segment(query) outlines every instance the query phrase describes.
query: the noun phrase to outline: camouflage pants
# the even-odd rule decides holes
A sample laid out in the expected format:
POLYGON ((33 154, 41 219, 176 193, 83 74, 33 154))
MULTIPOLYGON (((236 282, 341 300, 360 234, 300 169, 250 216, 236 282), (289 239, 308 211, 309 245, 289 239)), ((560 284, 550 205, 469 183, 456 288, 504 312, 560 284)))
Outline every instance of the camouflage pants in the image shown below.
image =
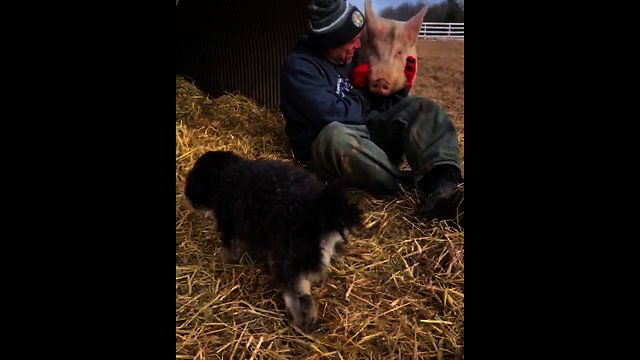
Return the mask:
POLYGON ((405 157, 412 170, 411 174, 415 185, 432 167, 439 165, 450 164, 460 167, 460 158, 456 129, 443 109, 430 99, 418 97, 406 97, 391 108, 373 117, 367 125, 349 125, 333 122, 325 127, 314 142, 311 149, 310 169, 326 181, 340 177, 350 186, 362 189, 373 194, 396 194, 400 189, 398 180, 402 175, 398 167, 405 157))

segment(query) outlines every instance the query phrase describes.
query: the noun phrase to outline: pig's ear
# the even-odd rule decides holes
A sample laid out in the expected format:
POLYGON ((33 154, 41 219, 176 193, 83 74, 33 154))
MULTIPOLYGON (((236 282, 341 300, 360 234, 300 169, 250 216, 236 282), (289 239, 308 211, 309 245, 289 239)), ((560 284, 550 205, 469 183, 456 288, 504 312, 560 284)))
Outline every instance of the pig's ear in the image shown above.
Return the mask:
POLYGON ((364 5, 365 13, 365 17, 368 18, 372 16, 372 13, 374 17, 375 15, 373 12, 373 10, 371 4, 371 0, 365 0, 364 5))
POLYGON ((410 43, 412 44, 416 42, 419 33, 423 22, 423 18, 426 15, 428 8, 426 4, 420 11, 406 22, 405 27, 406 30, 409 35, 410 43))
POLYGON ((367 30, 367 34, 370 36, 373 34, 379 34, 380 25, 380 20, 375 13, 372 8, 371 4, 371 0, 365 0, 364 6, 365 12, 365 17, 367 30))

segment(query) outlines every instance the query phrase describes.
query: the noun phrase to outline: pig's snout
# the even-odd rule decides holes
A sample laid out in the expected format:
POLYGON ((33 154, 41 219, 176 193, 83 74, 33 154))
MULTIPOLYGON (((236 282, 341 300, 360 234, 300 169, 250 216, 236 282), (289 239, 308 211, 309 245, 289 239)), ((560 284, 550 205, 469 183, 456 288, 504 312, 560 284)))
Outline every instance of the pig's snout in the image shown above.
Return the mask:
POLYGON ((372 81, 370 84, 370 92, 386 96, 391 94, 391 86, 389 82, 387 80, 383 79, 379 79, 372 81))

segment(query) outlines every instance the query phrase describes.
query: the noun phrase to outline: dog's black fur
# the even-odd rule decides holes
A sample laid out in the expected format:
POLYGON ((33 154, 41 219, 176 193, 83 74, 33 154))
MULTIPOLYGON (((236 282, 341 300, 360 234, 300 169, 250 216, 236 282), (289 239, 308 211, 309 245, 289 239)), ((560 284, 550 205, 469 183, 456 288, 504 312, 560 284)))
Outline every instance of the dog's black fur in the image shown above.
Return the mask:
POLYGON ((347 233, 362 227, 362 214, 360 209, 349 201, 342 185, 337 182, 325 185, 316 176, 297 166, 274 160, 248 160, 228 151, 209 151, 199 158, 187 176, 184 195, 194 209, 212 211, 217 220, 217 228, 221 235, 225 254, 229 258, 232 251, 232 239, 241 240, 254 250, 268 254, 275 284, 284 292, 285 300, 296 324, 305 331, 312 329, 316 319, 315 307, 310 297, 308 285, 301 285, 301 281, 316 279, 326 271, 326 249, 322 247, 328 244, 343 245, 334 241, 327 242, 323 240, 330 236, 336 239, 338 233, 345 242, 347 233))

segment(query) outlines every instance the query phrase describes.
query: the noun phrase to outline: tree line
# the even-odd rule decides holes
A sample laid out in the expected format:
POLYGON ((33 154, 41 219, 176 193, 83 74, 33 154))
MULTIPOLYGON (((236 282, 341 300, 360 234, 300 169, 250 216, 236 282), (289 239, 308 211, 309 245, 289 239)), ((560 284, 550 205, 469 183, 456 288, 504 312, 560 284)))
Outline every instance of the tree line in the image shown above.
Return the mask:
MULTIPOLYGON (((429 6, 428 10, 422 22, 464 22, 464 1, 460 2, 457 0, 445 0, 440 3, 429 6)), ((386 18, 402 21, 406 21, 419 12, 424 5, 424 3, 420 3, 410 4, 406 2, 394 7, 390 6, 383 9, 379 12, 379 16, 386 18)))

